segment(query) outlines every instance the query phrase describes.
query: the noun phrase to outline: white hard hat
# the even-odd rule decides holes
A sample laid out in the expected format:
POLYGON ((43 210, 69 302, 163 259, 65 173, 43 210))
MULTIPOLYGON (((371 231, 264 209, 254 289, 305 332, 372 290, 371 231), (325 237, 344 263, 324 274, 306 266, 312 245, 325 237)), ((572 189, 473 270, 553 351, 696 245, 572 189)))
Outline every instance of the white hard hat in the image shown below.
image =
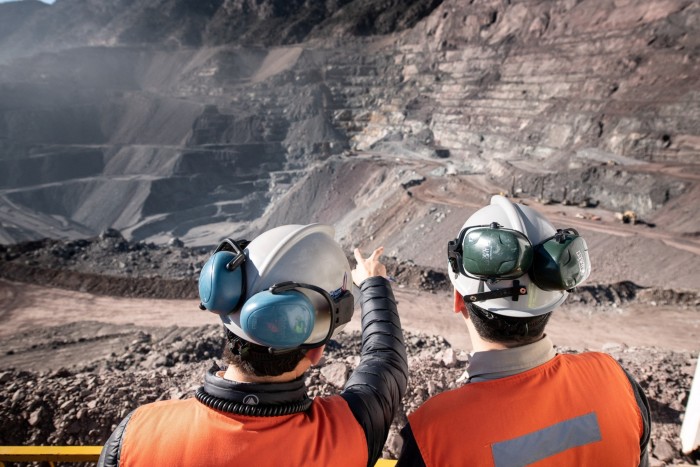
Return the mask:
MULTIPOLYGON (((497 222, 500 228, 509 229, 522 233, 532 245, 537 245, 554 236, 557 231, 541 214, 526 206, 513 203, 503 196, 495 195, 488 206, 481 208, 464 223, 462 231, 470 227, 490 225, 497 222)), ((543 290, 534 283, 528 272, 517 278, 520 287, 526 289, 527 293, 518 297, 505 296, 481 301, 477 304, 480 308, 498 315, 514 317, 529 317, 541 315, 550 312, 563 303, 568 295, 567 290, 543 290)), ((513 281, 509 279, 503 280, 481 280, 475 277, 470 277, 448 265, 448 275, 455 289, 463 296, 513 287, 513 281)), ((590 271, 583 271, 586 277, 590 271)))
MULTIPOLYGON (((351 270, 347 258, 340 246, 334 239, 334 230, 331 226, 319 224, 309 225, 285 225, 264 232, 248 244, 244 251, 246 259, 243 265, 245 269, 245 291, 244 296, 246 300, 276 284, 291 282, 308 284, 322 289, 332 295, 338 291, 352 290, 351 270)), ((315 316, 313 329, 305 342, 311 344, 323 340, 329 331, 331 318, 330 305, 324 297, 310 289, 295 289, 305 294, 314 306, 315 316)), ((225 326, 236 335, 248 341, 259 343, 256 339, 245 332, 241 324, 240 308, 220 316, 225 326)), ((345 325, 334 327, 333 335, 337 335, 345 325)))

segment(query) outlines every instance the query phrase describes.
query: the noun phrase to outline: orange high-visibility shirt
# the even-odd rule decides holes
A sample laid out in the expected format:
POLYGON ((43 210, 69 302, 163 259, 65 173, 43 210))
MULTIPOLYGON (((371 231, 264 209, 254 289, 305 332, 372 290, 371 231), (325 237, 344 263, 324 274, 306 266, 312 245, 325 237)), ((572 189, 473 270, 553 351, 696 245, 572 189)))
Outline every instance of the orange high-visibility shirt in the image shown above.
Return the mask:
POLYGON ((307 411, 284 416, 262 417, 246 416, 214 410, 194 399, 175 401, 163 401, 145 405, 137 409, 126 426, 119 465, 123 467, 142 466, 232 466, 236 465, 273 466, 292 465, 325 466, 334 465, 365 466, 369 460, 365 434, 342 397, 334 396, 327 398, 316 398, 307 411))
POLYGON ((613 467, 638 466, 640 461, 640 441, 644 429, 642 416, 630 383, 621 367, 612 357, 601 353, 590 352, 577 355, 558 355, 546 363, 519 374, 495 380, 474 383, 434 396, 408 417, 416 443, 427 466, 449 466, 510 467, 530 465, 542 467, 580 466, 613 467))

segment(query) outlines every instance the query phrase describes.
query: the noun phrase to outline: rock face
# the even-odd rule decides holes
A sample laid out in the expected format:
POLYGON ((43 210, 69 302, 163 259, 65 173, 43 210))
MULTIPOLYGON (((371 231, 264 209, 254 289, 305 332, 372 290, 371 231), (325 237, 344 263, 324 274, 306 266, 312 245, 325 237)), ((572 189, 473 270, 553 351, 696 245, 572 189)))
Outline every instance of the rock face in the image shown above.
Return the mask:
MULTIPOLYGON (((652 221, 669 209, 692 206, 677 231, 693 235, 700 230, 697 198, 700 128, 699 40, 700 6, 688 0, 652 0, 647 2, 491 0, 470 4, 455 0, 341 0, 332 2, 215 0, 206 2, 63 0, 49 7, 32 2, 0 4, 0 241, 6 243, 46 237, 81 238, 114 226, 130 239, 163 242, 176 235, 189 245, 212 245, 225 235, 252 236, 270 225, 307 219, 338 224, 341 235, 364 230, 364 222, 386 209, 385 200, 402 199, 402 216, 423 225, 433 217, 412 194, 413 190, 432 183, 446 187, 444 195, 458 196, 448 181, 473 183, 471 177, 484 177, 493 191, 532 196, 547 202, 588 203, 614 211, 630 209, 652 221), (361 188, 357 176, 338 188, 351 170, 362 171, 368 179, 378 172, 402 179, 401 183, 361 188), (403 174, 413 170, 415 185, 405 187, 403 174)), ((456 223, 456 212, 442 211, 446 224, 456 223)))

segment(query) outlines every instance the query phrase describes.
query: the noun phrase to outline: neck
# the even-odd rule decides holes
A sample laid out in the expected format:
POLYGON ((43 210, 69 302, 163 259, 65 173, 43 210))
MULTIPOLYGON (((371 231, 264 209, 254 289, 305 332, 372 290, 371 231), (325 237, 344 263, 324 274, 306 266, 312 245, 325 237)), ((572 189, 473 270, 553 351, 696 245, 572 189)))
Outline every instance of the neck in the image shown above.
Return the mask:
POLYGON ((223 375, 223 378, 232 381, 248 383, 279 383, 292 381, 304 374, 310 365, 307 359, 303 358, 293 370, 276 376, 262 376, 252 375, 245 372, 241 371, 239 367, 230 364, 223 375))
POLYGON ((469 333, 472 346, 474 352, 479 352, 497 350, 502 350, 517 347, 535 342, 543 338, 544 334, 540 337, 528 342, 515 344, 511 342, 509 343, 487 341, 482 338, 471 323, 471 321, 467 320, 467 326, 469 333))
POLYGON ((480 352, 492 350, 502 350, 508 348, 505 344, 487 341, 482 338, 478 333, 475 328, 472 324, 470 320, 467 319, 466 322, 472 346, 473 352, 480 352))
POLYGON ((473 351, 478 352, 496 350, 502 350, 514 347, 513 346, 509 346, 501 343, 485 341, 486 340, 480 339, 478 342, 472 339, 473 347, 473 351))

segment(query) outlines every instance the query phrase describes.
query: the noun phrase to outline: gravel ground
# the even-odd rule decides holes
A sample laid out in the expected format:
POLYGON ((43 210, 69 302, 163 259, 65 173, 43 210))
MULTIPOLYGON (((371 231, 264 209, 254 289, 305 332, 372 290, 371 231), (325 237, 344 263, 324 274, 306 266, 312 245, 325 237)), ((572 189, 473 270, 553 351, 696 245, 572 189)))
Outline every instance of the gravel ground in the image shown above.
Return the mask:
MULTIPOLYGON (((159 400, 192 397, 206 370, 213 365, 221 365, 222 328, 214 325, 197 328, 173 328, 150 329, 131 326, 111 326, 107 332, 104 324, 86 322, 79 325, 48 328, 33 333, 15 336, 3 345, 3 356, 33 351, 42 346, 46 353, 59 353, 66 347, 83 346, 84 361, 80 364, 47 368, 14 368, 3 365, 0 371, 0 417, 5 421, 0 426, 0 444, 10 445, 27 444, 96 445, 104 443, 115 426, 126 414, 141 404, 159 400), (90 358, 90 345, 95 346, 114 345, 114 351, 107 357, 90 358)), ((654 465, 685 464, 700 465, 700 456, 684 456, 680 453, 678 438, 695 364, 695 356, 688 352, 672 352, 654 348, 635 348, 613 347, 606 350, 622 363, 641 384, 650 399, 653 422, 651 451, 654 465)), ((468 356, 465 352, 454 350, 443 338, 421 334, 405 333, 411 371, 409 387, 386 444, 384 457, 395 457, 401 448, 401 438, 396 434, 406 421, 406 416, 429 397, 457 386, 468 356)), ((323 361, 307 373, 307 383, 311 397, 338 393, 348 374, 358 362, 360 338, 358 333, 344 334, 328 345, 323 361)), ((559 352, 576 352, 575 348, 559 348, 559 352)))
MULTIPOLYGON (((222 332, 219 326, 155 328, 84 321, 16 334, 3 339, 0 352, 0 445, 41 444, 102 445, 121 418, 140 404, 165 399, 192 397, 206 370, 213 364, 220 364, 222 332)), ((184 248, 176 238, 164 246, 126 242, 117 231, 107 231, 98 238, 67 242, 48 240, 0 247, 0 276, 14 281, 35 283, 109 295, 131 297, 192 298, 193 284, 211 250, 184 248)), ((680 453, 679 433, 696 363, 694 352, 673 351, 657 347, 630 347, 612 344, 603 349, 614 356, 636 377, 650 398, 653 422, 651 450, 653 465, 700 465, 698 452, 686 457, 680 453)), ((385 446, 384 457, 395 457, 402 443, 397 431, 406 423, 406 416, 430 396, 457 386, 468 357, 464 351, 455 349, 442 337, 406 332, 411 373, 408 391, 385 446)), ((589 304, 602 310, 606 305, 634 301, 670 303, 691 311, 698 309, 698 295, 692 292, 642 288, 626 281, 616 284, 584 288, 569 299, 575 304, 589 304)), ((358 333, 345 333, 329 344, 322 364, 307 372, 310 396, 338 393, 347 375, 357 363, 360 339, 358 333)), ((426 291, 447 288, 443 273, 388 258, 389 268, 404 286, 426 291)), ((584 349, 559 348, 559 352, 576 352, 584 349)))

